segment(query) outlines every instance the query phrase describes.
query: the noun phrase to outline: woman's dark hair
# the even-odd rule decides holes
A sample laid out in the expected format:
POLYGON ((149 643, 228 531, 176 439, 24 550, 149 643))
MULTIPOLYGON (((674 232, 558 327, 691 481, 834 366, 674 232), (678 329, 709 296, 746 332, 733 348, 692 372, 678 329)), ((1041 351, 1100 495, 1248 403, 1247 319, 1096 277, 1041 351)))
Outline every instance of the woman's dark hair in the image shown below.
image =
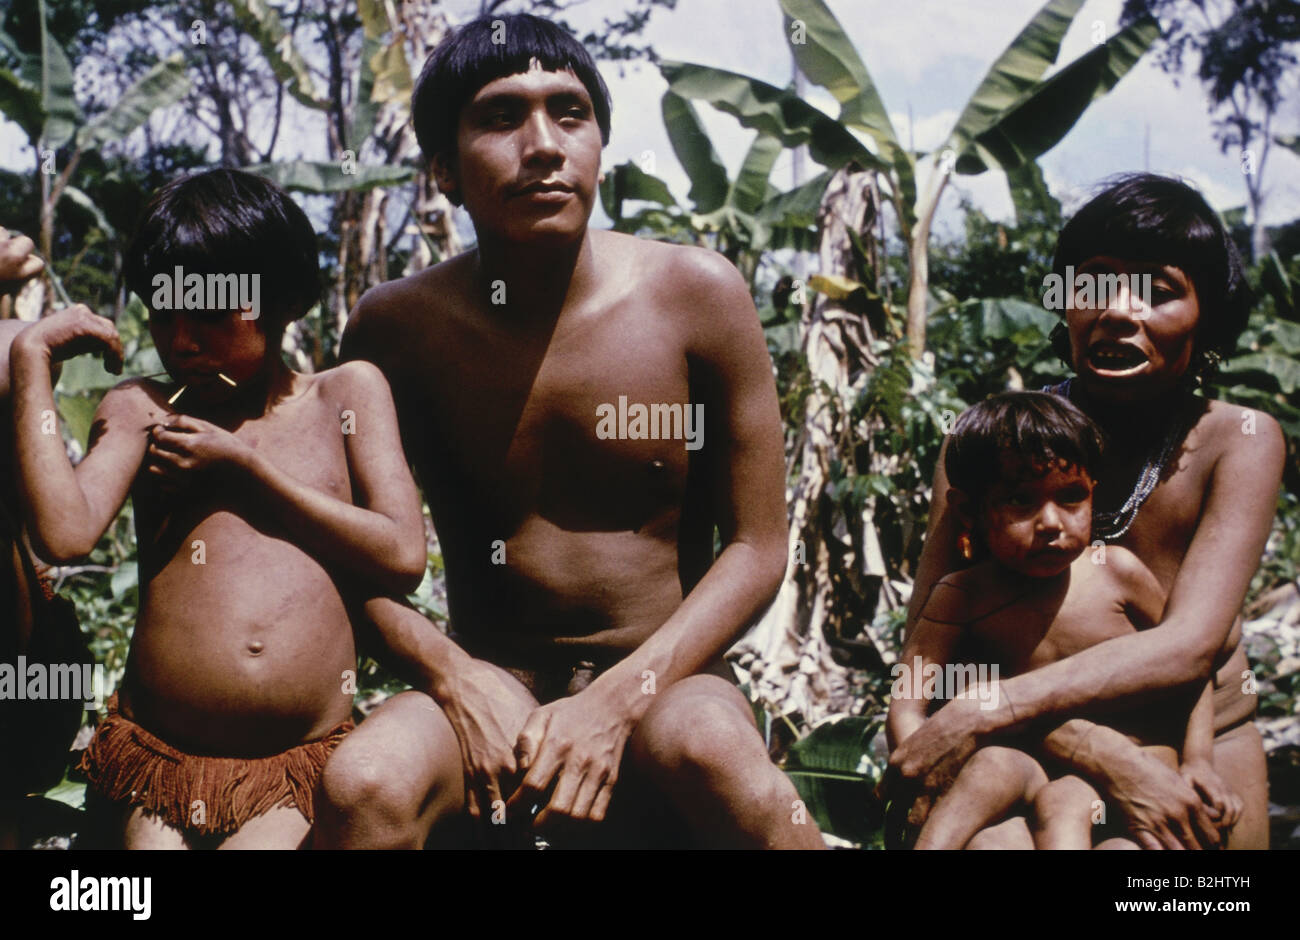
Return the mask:
POLYGON ((1064 461, 1085 470, 1094 480, 1098 479, 1103 450, 1103 438, 1098 426, 1066 398, 1043 392, 1016 391, 1002 393, 970 407, 960 416, 948 437, 945 455, 945 471, 951 486, 964 492, 976 507, 981 505, 992 485, 1005 480, 1004 455, 1011 455, 1023 465, 1026 474, 1045 474, 1053 461, 1064 461))
POLYGON ((149 305, 154 294, 153 279, 159 272, 171 276, 178 265, 188 274, 259 274, 261 310, 272 328, 281 328, 309 311, 320 299, 322 289, 316 235, 308 218, 288 194, 264 177, 237 170, 215 169, 174 179, 157 190, 144 208, 139 225, 123 259, 123 283, 149 305))
POLYGON ((1241 260, 1219 217, 1198 191, 1177 179, 1146 173, 1124 175, 1107 181, 1106 187, 1073 216, 1060 233, 1052 270, 1064 279, 1066 266, 1079 266, 1090 258, 1101 255, 1178 267, 1192 280, 1201 312, 1196 341, 1199 365, 1204 366, 1204 353, 1212 352, 1223 358, 1232 352, 1245 325, 1254 298, 1245 279, 1241 260))
POLYGON ((411 101, 412 122, 420 148, 428 160, 438 155, 455 156, 457 127, 462 108, 483 86, 497 79, 528 71, 534 59, 548 71, 572 70, 585 87, 591 99, 604 145, 609 142, 611 105, 608 89, 587 49, 567 30, 545 19, 528 14, 495 14, 482 16, 459 27, 439 43, 429 55, 416 82, 411 101))

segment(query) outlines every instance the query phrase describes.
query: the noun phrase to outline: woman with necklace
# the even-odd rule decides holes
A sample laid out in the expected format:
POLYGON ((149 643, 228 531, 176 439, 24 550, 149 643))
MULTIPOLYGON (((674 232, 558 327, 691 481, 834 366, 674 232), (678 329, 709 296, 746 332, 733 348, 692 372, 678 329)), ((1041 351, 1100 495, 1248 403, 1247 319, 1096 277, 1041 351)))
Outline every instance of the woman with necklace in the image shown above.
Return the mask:
MULTIPOLYGON (((1148 566, 1168 596, 1160 625, 1103 643, 1049 666, 1001 682, 998 708, 988 710, 971 698, 950 701, 892 753, 886 789, 897 799, 914 799, 912 822, 919 822, 976 748, 1031 725, 1057 729, 1047 736, 1050 752, 1096 785, 1111 805, 1122 811, 1136 840, 1147 848, 1216 847, 1224 842, 1215 819, 1193 786, 1168 768, 1144 759, 1136 747, 1103 724, 1103 712, 1153 707, 1213 675, 1215 692, 1215 770, 1245 804, 1240 820, 1225 836, 1230 848, 1267 848, 1267 775, 1262 743, 1254 725, 1255 685, 1241 642, 1239 610, 1270 531, 1286 449, 1279 426, 1265 414, 1200 397, 1192 391, 1234 345, 1245 323, 1250 301, 1238 257, 1217 216, 1198 193, 1176 180, 1141 173, 1118 181, 1080 210, 1060 234, 1054 269, 1120 285, 1103 303, 1072 305, 1053 343, 1074 368, 1075 377, 1049 389, 1068 397, 1102 427, 1108 444, 1095 500, 1094 539, 1125 546, 1148 566), (1149 298, 1125 289, 1135 283, 1151 285, 1149 298)), ((909 623, 914 622, 934 582, 962 565, 956 520, 947 510, 942 454, 936 472, 927 540, 915 581, 909 623)), ((1024 820, 1012 819, 976 837, 984 846, 1031 847, 1024 820)))

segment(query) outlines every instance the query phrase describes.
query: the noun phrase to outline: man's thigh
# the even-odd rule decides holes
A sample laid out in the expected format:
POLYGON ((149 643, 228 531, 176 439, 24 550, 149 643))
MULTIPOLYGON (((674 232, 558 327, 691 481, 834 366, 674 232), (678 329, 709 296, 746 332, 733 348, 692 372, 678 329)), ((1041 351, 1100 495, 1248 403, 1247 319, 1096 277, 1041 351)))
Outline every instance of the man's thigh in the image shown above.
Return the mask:
POLYGON ((465 815, 464 771, 457 735, 441 708, 425 693, 409 691, 395 695, 372 712, 332 753, 323 772, 314 836, 317 847, 421 847, 431 837, 435 841, 445 834, 459 841, 465 815))

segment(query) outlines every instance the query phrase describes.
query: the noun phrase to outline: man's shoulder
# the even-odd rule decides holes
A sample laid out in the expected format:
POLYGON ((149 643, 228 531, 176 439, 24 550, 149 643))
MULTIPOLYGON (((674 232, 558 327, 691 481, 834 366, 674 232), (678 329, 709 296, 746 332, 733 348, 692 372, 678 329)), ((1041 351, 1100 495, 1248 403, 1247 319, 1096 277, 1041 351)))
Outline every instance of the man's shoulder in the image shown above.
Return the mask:
POLYGON ((666 288, 677 291, 694 291, 741 290, 748 294, 748 287, 742 275, 726 257, 712 249, 638 239, 647 262, 652 262, 649 272, 667 275, 663 283, 666 288))
POLYGON ((695 352, 707 359, 734 351, 737 336, 758 329, 758 318, 747 281, 724 256, 710 249, 657 242, 614 233, 602 233, 614 248, 621 256, 618 268, 629 273, 627 288, 672 323, 695 352))
POLYGON ((463 254, 413 274, 381 283, 367 290, 360 299, 349 317, 348 330, 367 329, 399 330, 417 324, 424 328, 437 319, 436 314, 453 298, 463 292, 468 276, 467 254, 463 254))

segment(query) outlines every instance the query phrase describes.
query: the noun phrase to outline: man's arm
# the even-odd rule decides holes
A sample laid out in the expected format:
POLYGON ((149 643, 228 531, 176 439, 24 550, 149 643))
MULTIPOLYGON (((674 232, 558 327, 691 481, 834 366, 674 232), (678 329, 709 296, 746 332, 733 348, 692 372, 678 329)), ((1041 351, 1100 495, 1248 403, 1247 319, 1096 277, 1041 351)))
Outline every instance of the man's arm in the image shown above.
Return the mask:
MULTIPOLYGON (((1270 531, 1284 456, 1284 442, 1276 421, 1257 413, 1256 433, 1228 443, 1213 470, 1201 520, 1177 575, 1160 624, 1151 629, 1109 640, 1060 661, 1003 682, 1000 707, 985 711, 961 700, 949 703, 890 757, 894 776, 924 781, 944 763, 962 764, 983 738, 1045 716, 1066 717, 1081 711, 1129 706, 1159 692, 1173 693, 1207 677, 1236 616, 1270 531)), ((952 773, 950 767, 937 774, 944 779, 952 773)))
POLYGON ((694 305, 688 355, 701 374, 706 389, 704 450, 710 450, 712 504, 723 550, 667 622, 631 654, 592 683, 638 690, 633 699, 637 718, 648 706, 648 696, 639 695, 643 671, 653 671, 658 689, 695 673, 722 654, 759 618, 777 594, 786 568, 788 549, 783 428, 770 357, 757 313, 743 277, 721 256, 711 251, 692 250, 681 271, 679 309, 694 305), (704 298, 712 302, 711 316, 699 316, 698 305, 704 298))
POLYGON ((528 771, 512 802, 526 804, 543 796, 551 779, 560 774, 553 798, 536 820, 541 825, 551 813, 600 821, 609 802, 624 743, 653 700, 641 691, 650 677, 657 692, 694 673, 721 654, 763 613, 778 591, 786 565, 788 535, 784 497, 784 442, 779 406, 766 342, 745 281, 727 261, 711 251, 676 249, 674 263, 663 278, 673 293, 661 301, 669 313, 683 317, 688 360, 706 392, 704 449, 714 474, 709 486, 723 550, 668 620, 634 651, 600 676, 578 696, 537 709, 519 737, 520 768, 528 771))
MULTIPOLYGON (((377 596, 366 602, 365 612, 386 651, 385 664, 429 696, 441 707, 456 733, 465 770, 467 809, 475 819, 487 819, 512 788, 518 771, 514 747, 521 728, 538 703, 492 665, 474 659, 419 612, 401 599, 377 596)), ((391 335, 390 305, 403 303, 395 294, 400 282, 390 282, 365 293, 350 316, 341 340, 340 361, 369 361, 382 369, 392 367, 389 353, 404 348, 400 340, 391 335)), ((394 456, 403 449, 394 446, 394 456)))

